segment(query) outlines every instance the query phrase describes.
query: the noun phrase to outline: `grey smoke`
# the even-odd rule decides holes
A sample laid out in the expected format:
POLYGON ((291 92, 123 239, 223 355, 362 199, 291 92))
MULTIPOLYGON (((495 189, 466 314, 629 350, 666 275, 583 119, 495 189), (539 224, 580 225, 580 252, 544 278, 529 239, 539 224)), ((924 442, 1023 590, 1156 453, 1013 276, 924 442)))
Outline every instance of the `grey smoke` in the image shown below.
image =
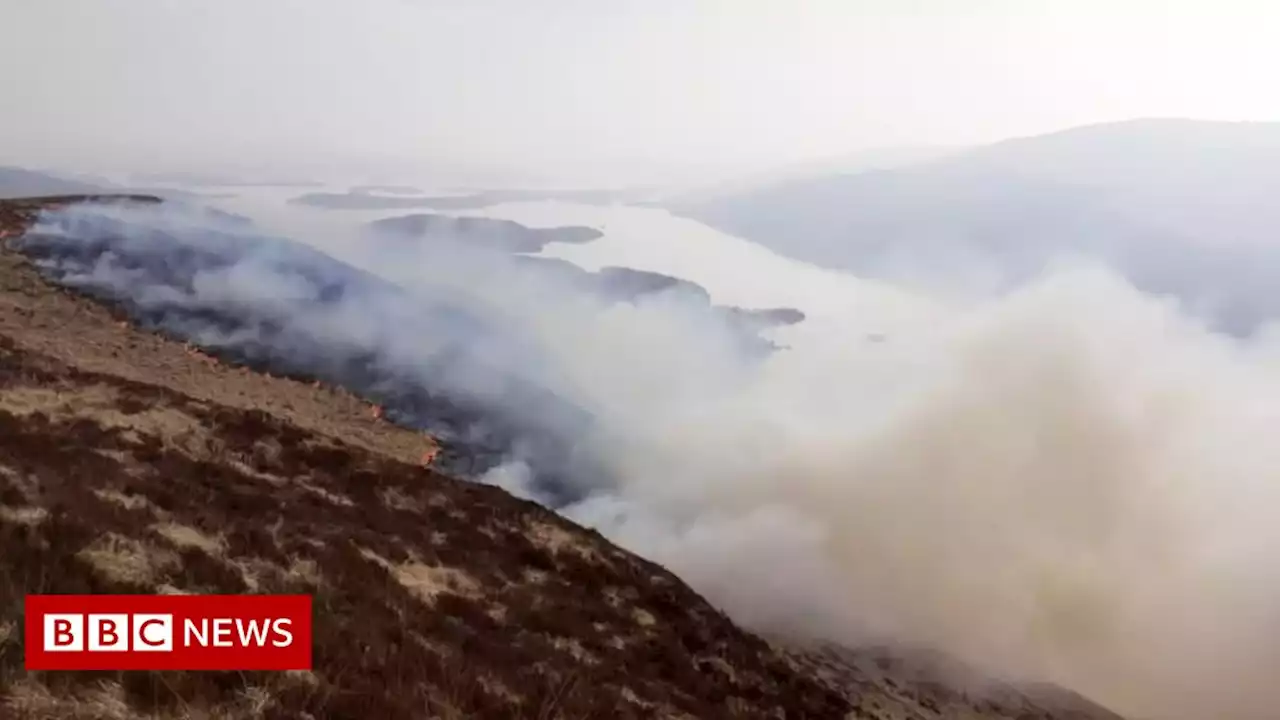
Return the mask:
MULTIPOLYGON (((249 364, 345 385, 384 405, 389 418, 429 431, 451 442, 442 459, 445 469, 476 478, 506 462, 529 468, 531 476, 520 483, 549 504, 563 504, 603 485, 606 469, 576 453, 575 445, 593 430, 591 398, 580 393, 530 328, 529 307, 542 316, 580 322, 583 332, 619 310, 612 307, 625 298, 630 309, 687 307, 710 341, 732 346, 741 330, 721 323, 704 296, 691 298, 662 286, 642 287, 610 297, 573 285, 560 287, 555 276, 532 272, 501 243, 479 242, 448 224, 428 242, 410 243, 378 226, 352 240, 366 258, 386 268, 413 267, 412 282, 398 284, 285 238, 266 236, 242 219, 175 205, 152 207, 112 205, 79 207, 45 214, 20 245, 57 281, 118 303, 145 326, 161 330, 249 364)), ((492 221, 482 230, 510 232, 510 228, 492 221)))

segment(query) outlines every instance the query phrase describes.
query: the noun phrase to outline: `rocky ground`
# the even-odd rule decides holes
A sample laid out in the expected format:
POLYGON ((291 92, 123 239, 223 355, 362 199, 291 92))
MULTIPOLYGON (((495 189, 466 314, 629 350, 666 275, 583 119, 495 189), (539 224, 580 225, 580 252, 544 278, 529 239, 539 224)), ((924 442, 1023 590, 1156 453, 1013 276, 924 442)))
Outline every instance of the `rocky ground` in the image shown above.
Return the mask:
MULTIPOLYGON (((45 282, 19 253, 0 248, 0 717, 27 718, 874 718, 1024 718, 1100 720, 1116 717, 1071 695, 991 686, 964 691, 951 673, 932 674, 885 651, 785 647, 739 628, 670 573, 539 507, 490 487, 451 479, 431 467, 439 445, 430 437, 389 424, 372 405, 339 388, 245 370, 134 327, 114 311, 45 282), (304 673, 26 673, 22 668, 21 597, 34 592, 304 592, 315 598, 315 670, 304 673)), ((19 235, 39 208, 65 199, 0 202, 0 237, 19 235)))

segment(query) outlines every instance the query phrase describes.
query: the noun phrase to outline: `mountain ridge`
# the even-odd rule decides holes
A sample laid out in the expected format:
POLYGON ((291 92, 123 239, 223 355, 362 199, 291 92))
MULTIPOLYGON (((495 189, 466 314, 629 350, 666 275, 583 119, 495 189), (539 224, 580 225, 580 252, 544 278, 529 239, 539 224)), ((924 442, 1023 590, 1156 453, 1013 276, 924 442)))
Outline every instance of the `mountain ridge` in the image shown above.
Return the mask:
POLYGON ((797 259, 870 277, 935 289, 959 283, 966 292, 1004 291, 1034 278, 1059 260, 1089 259, 1109 266, 1145 292, 1173 295, 1214 325, 1233 333, 1246 333, 1280 310, 1280 302, 1266 290, 1278 281, 1272 239, 1280 230, 1280 207, 1272 201, 1270 189, 1280 182, 1280 123, 1222 123, 1185 120, 1144 120, 1096 125, 999 142, 908 167, 803 179, 709 200, 670 201, 669 210, 797 259))

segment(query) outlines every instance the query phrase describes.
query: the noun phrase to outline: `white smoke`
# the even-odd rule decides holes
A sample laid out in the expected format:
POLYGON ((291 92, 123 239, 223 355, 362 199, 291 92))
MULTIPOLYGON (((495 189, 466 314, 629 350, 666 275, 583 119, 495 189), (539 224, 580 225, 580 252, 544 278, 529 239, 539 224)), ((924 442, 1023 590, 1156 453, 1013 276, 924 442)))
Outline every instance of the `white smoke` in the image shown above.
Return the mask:
POLYGON ((532 484, 534 472, 526 462, 516 460, 498 465, 481 474, 475 481, 501 488, 513 495, 524 499, 537 500, 538 493, 532 484))
POLYGON ((889 637, 948 650, 1005 674, 1052 679, 1127 711, 1154 717, 1270 718, 1279 653, 1271 639, 1280 626, 1280 530, 1271 517, 1280 497, 1280 450, 1268 440, 1280 418, 1280 369, 1273 346, 1218 337, 1100 269, 1065 270, 1009 297, 940 318, 926 336, 893 339, 914 362, 845 347, 842 365, 817 374, 800 347, 765 366, 749 391, 696 417, 651 433, 639 428, 636 453, 612 456, 628 464, 621 502, 643 519, 601 517, 586 506, 569 514, 600 522, 625 543, 665 562, 745 620, 843 638, 889 637))
MULTIPOLYGON (((515 275, 493 258, 454 249, 448 257, 351 238, 319 243, 337 256, 409 288, 466 299, 532 340, 539 357, 494 353, 488 358, 523 373, 594 414, 595 426, 574 440, 608 479, 562 511, 671 568, 745 624, 852 643, 886 638, 939 648, 1006 676, 1054 680, 1124 712, 1150 717, 1255 720, 1275 716, 1280 619, 1280 449, 1280 346, 1265 332, 1247 341, 1215 333, 1167 301, 1141 294, 1106 268, 1065 263, 1009 295, 929 310, 922 320, 883 329, 883 343, 866 339, 876 308, 834 302, 783 351, 760 363, 747 361, 717 325, 676 297, 612 306, 515 275)), ((195 290, 211 299, 297 297, 298 290, 268 285, 272 271, 248 254, 249 265, 195 290)), ((367 332, 370 319, 404 316, 404 308, 346 305, 326 316, 326 333, 380 343, 395 335, 367 332)), ((528 467, 514 460, 481 478, 521 495, 536 494, 528 467)), ((410 366, 419 338, 395 340, 393 353, 410 366)), ((115 277, 135 294, 149 292, 136 273, 115 277)))
POLYGON ((530 324, 564 353, 559 362, 611 433, 596 439, 598 455, 623 483, 564 512, 670 567, 738 618, 752 626, 848 641, 889 638, 943 649, 1008 676, 1052 679, 1132 714, 1171 718, 1271 718, 1280 656, 1271 639, 1280 624, 1280 529, 1271 517, 1280 500, 1280 446, 1268 441, 1280 419, 1280 356, 1265 336, 1247 342, 1211 331, 1170 302, 1143 295, 1105 268, 1065 263, 1013 294, 935 313, 932 325, 916 323, 880 344, 862 341, 868 307, 842 310, 852 341, 828 318, 826 334, 807 333, 748 374, 671 312, 603 314, 588 321, 546 316, 530 305, 530 324))

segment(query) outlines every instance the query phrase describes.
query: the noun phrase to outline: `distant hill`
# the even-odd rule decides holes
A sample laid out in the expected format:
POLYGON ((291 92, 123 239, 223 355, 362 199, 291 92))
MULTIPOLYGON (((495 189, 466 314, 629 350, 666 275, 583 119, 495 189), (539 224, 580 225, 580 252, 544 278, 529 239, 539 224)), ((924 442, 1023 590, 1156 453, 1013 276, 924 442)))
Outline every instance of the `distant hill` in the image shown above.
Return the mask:
POLYGON ((103 192, 107 188, 85 181, 21 168, 0 166, 0 199, 33 196, 92 194, 103 192))
POLYGON ((352 188, 350 192, 369 194, 377 193, 397 195, 420 195, 423 191, 417 187, 405 185, 363 185, 352 188))
POLYGON ((446 247, 451 243, 508 253, 520 272, 548 279, 555 286, 590 293, 609 302, 633 302, 645 296, 661 294, 679 295, 716 314, 741 333, 746 347, 765 352, 777 348, 756 334, 768 328, 795 324, 805 319, 804 312, 791 308, 749 310, 733 307, 713 306, 709 292, 698 283, 664 274, 624 267, 603 267, 593 273, 564 260, 535 255, 552 242, 585 243, 603 237, 603 233, 595 228, 576 226, 545 228, 531 228, 510 220, 479 217, 461 217, 431 214, 414 214, 370 222, 367 227, 377 236, 410 238, 446 247))
POLYGON ((674 293, 706 306, 745 333, 755 333, 765 329, 792 325, 805 321, 806 314, 795 308, 744 309, 739 307, 712 305, 710 293, 702 286, 692 281, 659 273, 624 267, 606 266, 595 272, 588 271, 570 262, 557 258, 521 255, 514 258, 531 271, 552 279, 560 285, 590 292, 609 301, 634 301, 649 295, 664 293, 674 293))
POLYGON ((121 193, 157 196, 170 200, 193 201, 218 197, 230 197, 226 194, 205 194, 168 187, 158 187, 144 183, 122 185, 103 178, 0 166, 0 199, 12 199, 30 197, 79 195, 94 195, 108 193, 121 193))
POLYGON ((709 202, 721 198, 787 183, 844 174, 901 168, 933 161, 959 152, 960 148, 933 146, 907 146, 872 149, 806 162, 794 163, 762 172, 682 190, 666 191, 652 204, 663 205, 665 200, 677 203, 709 202))
POLYGON ((639 203, 651 197, 649 191, 579 190, 478 190, 455 195, 425 196, 414 197, 407 194, 374 194, 366 185, 346 193, 313 192, 300 195, 290 200, 291 204, 339 210, 377 210, 418 209, 452 210, 475 209, 504 203, 552 201, 596 205, 630 202, 639 203))
POLYGON ((1026 279, 1061 254, 1081 254, 1104 259, 1146 290, 1171 293, 1198 307, 1211 309, 1214 319, 1234 330, 1245 330, 1280 312, 1280 297, 1269 288, 1280 285, 1280 255, 1271 249, 1280 230, 1280 206, 1271 196, 1280 179, 1280 123, 1229 123, 1180 120, 1144 120, 1083 127, 1047 135, 1005 141, 908 167, 802 178, 717 197, 687 196, 665 202, 670 210, 808 262, 899 281, 965 280, 986 287, 1008 287, 1026 279))
POLYGON ((478 244, 513 253, 538 252, 551 242, 586 243, 604 236, 598 229, 587 227, 531 228, 509 220, 479 217, 460 217, 432 214, 414 214, 375 221, 369 224, 370 229, 383 234, 398 234, 421 238, 448 238, 478 244))
POLYGON ((156 172, 135 174, 130 177, 130 181, 143 185, 178 185, 197 188, 213 186, 234 187, 257 187, 261 186, 311 188, 324 186, 321 182, 285 178, 247 179, 230 175, 194 172, 156 172))

